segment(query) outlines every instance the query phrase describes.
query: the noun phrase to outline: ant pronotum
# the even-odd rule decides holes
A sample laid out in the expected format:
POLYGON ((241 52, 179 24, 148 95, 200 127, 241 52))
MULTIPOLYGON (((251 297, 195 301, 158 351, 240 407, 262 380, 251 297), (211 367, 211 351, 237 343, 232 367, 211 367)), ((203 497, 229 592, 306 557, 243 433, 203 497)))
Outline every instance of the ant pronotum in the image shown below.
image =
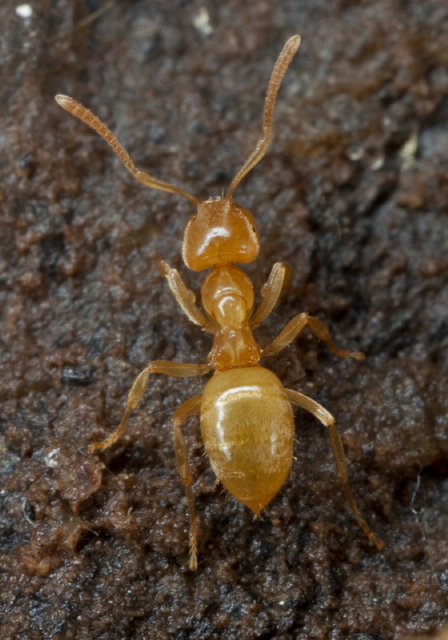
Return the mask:
POLYGON ((205 449, 217 478, 231 494, 258 514, 279 491, 288 475, 293 459, 294 421, 291 405, 301 407, 311 413, 328 428, 339 481, 355 518, 367 537, 381 550, 383 543, 369 528, 358 510, 348 482, 348 474, 343 445, 331 414, 314 400, 294 390, 286 389, 273 373, 259 365, 261 357, 274 355, 290 344, 306 326, 338 356, 363 360, 363 353, 340 350, 334 345, 328 328, 318 318, 302 313, 293 318, 269 346, 261 349, 251 332, 264 321, 277 303, 285 279, 286 265, 276 262, 262 291, 262 300, 255 312, 253 286, 248 276, 234 264, 252 262, 259 254, 259 240, 254 219, 251 214, 233 201, 234 191, 243 178, 264 156, 271 140, 273 111, 280 83, 301 41, 297 34, 287 41, 275 64, 270 80, 265 101, 262 138, 231 182, 224 196, 202 201, 183 189, 153 177, 137 169, 126 151, 105 125, 87 109, 71 98, 61 95, 55 96, 58 104, 97 131, 109 144, 131 173, 146 186, 182 196, 198 208, 187 224, 184 233, 182 255, 186 266, 194 271, 211 270, 200 288, 205 315, 195 303, 195 296, 185 285, 177 271, 161 260, 161 268, 178 303, 190 320, 215 337, 206 365, 188 364, 166 361, 152 361, 137 377, 129 393, 125 412, 117 429, 104 441, 91 444, 88 451, 110 447, 123 433, 130 415, 143 396, 150 374, 156 373, 179 377, 200 376, 216 371, 205 387, 202 396, 189 398, 173 414, 174 444, 179 474, 186 488, 189 515, 190 569, 196 569, 198 528, 192 487, 193 479, 180 425, 191 415, 200 413, 201 431, 205 449))

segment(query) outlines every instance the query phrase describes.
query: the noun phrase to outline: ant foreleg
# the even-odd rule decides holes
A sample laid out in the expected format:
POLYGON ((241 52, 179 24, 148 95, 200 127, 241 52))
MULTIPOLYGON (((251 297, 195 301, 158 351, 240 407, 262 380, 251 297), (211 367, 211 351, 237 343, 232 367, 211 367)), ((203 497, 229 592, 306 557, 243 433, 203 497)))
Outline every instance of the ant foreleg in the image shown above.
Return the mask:
POLYGON ((174 429, 173 437, 178 471, 185 488, 188 502, 189 524, 189 546, 190 550, 189 567, 192 571, 197 569, 197 549, 198 529, 194 498, 192 490, 193 477, 191 471, 188 460, 188 455, 183 434, 181 430, 181 424, 190 416, 200 411, 202 396, 197 396, 186 401, 177 409, 172 418, 174 429))
POLYGON ((166 277, 170 288, 177 302, 183 311, 193 323, 200 326, 206 331, 212 334, 215 332, 213 325, 201 311, 195 303, 195 294, 189 289, 185 285, 176 269, 172 268, 164 261, 160 259, 157 262, 160 273, 166 277))
POLYGON ((199 376, 204 375, 210 371, 210 366, 206 365, 186 364, 168 361, 153 361, 137 376, 128 395, 126 409, 117 429, 102 442, 94 442, 89 445, 88 450, 91 453, 97 449, 106 449, 115 443, 125 430, 129 416, 142 398, 146 388, 150 374, 157 373, 178 377, 199 376))
POLYGON ((345 496, 352 512, 362 530, 372 543, 380 550, 384 547, 384 543, 372 532, 360 513, 352 494, 348 479, 348 470, 342 440, 336 427, 334 417, 322 406, 310 398, 298 392, 289 389, 285 389, 288 399, 293 406, 298 406, 306 410, 316 417, 321 423, 328 427, 331 445, 336 468, 337 477, 341 484, 345 496))
POLYGON ((259 306, 254 313, 250 321, 250 325, 252 329, 258 327, 269 315, 277 303, 280 296, 288 269, 288 266, 284 263, 275 263, 273 266, 267 282, 263 285, 261 290, 262 300, 259 306))
POLYGON ((352 358, 358 360, 362 360, 366 357, 360 352, 351 352, 337 348, 333 343, 330 332, 326 325, 317 317, 310 316, 303 312, 291 320, 285 327, 280 334, 268 347, 263 350, 263 355, 268 356, 277 353, 290 344, 307 325, 315 336, 326 343, 328 349, 333 353, 341 357, 348 358, 352 358))

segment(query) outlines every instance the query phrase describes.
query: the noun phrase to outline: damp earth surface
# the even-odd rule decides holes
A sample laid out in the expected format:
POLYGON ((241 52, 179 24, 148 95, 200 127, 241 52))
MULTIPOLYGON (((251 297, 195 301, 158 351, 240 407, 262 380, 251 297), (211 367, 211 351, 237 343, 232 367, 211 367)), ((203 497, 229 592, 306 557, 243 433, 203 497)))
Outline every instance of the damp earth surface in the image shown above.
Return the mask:
POLYGON ((0 5, 2 63, 0 93, 0 294, 1 298, 0 391, 0 618, 4 640, 212 640, 392 640, 435 632, 448 619, 448 7, 445 0, 356 2, 350 0, 204 3, 181 0, 115 2, 101 3, 63 1, 0 5), (198 572, 189 573, 187 512, 183 488, 176 472, 169 418, 182 401, 201 393, 205 380, 154 377, 122 440, 99 456, 87 454, 87 444, 107 436, 119 422, 133 378, 154 358, 203 363, 212 343, 177 307, 155 261, 161 256, 198 290, 202 276, 185 271, 180 254, 183 227, 194 210, 185 200, 147 189, 132 179, 102 140, 55 105, 55 93, 71 94, 105 120, 141 168, 202 198, 221 194, 260 136, 263 101, 271 68, 285 40, 296 32, 302 36, 302 45, 284 81, 276 108, 274 141, 268 154, 239 188, 235 199, 256 216, 261 238, 260 258, 246 268, 258 292, 276 260, 291 264, 292 277, 278 307, 256 334, 265 346, 297 312, 307 311, 328 323, 340 348, 364 351, 366 362, 340 361, 306 333, 285 351, 265 362, 286 385, 316 399, 334 415, 346 449, 352 488, 364 516, 386 547, 376 552, 358 528, 337 484, 328 436, 323 427, 303 411, 296 414, 295 460, 284 488, 258 519, 217 486, 202 446, 195 419, 185 429, 195 481, 194 489, 201 526, 198 572))

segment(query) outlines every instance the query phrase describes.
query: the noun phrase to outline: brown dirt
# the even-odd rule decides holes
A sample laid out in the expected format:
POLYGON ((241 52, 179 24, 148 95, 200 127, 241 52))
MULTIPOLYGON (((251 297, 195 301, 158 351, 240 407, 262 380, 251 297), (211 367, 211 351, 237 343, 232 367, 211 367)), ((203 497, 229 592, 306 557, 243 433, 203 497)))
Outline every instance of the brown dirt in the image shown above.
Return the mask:
POLYGON ((222 639, 227 640, 386 640, 433 632, 448 620, 448 132, 448 6, 445 0, 315 1, 200 2, 179 0, 117 2, 89 26, 76 28, 100 3, 35 0, 29 20, 16 14, 16 3, 1 3, 1 252, 1 510, 0 514, 2 639, 8 640, 222 639), (327 434, 308 414, 298 413, 296 461, 287 483, 259 521, 217 487, 203 453, 196 421, 187 427, 201 527, 200 566, 195 576, 186 570, 188 548, 185 494, 176 474, 169 417, 182 400, 199 394, 203 381, 155 377, 124 438, 101 456, 87 456, 86 444, 109 433, 119 420, 132 379, 152 358, 204 362, 211 340, 181 314, 153 260, 158 255, 180 270, 197 290, 203 276, 187 274, 180 257, 182 229, 192 210, 187 201, 142 187, 127 173, 100 138, 55 105, 53 94, 66 93, 84 102, 111 126, 138 164, 159 177, 175 182, 201 197, 220 194, 260 136, 261 110, 268 77, 284 41, 298 31, 303 43, 282 88, 276 114, 276 137, 269 154, 237 191, 237 200, 257 217, 262 240, 261 258, 247 269, 259 289, 275 260, 289 261, 295 273, 279 307, 257 334, 264 345, 299 311, 313 312, 330 323, 338 345, 367 353, 366 363, 340 361, 307 335, 269 363, 287 386, 308 393, 335 414, 348 456, 353 489, 363 513, 387 546, 381 554, 372 549, 355 524, 336 483, 327 434))

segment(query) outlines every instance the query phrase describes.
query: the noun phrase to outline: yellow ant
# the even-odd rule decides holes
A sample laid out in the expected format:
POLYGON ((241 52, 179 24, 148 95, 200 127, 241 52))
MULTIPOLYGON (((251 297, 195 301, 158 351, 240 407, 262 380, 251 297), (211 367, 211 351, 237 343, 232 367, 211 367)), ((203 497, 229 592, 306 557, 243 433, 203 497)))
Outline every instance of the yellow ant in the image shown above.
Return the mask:
POLYGON ((194 293, 185 286, 177 270, 161 260, 161 269, 178 304, 191 321, 213 336, 213 345, 205 365, 189 364, 167 361, 153 361, 138 375, 129 393, 125 412, 117 429, 103 442, 94 442, 89 447, 89 452, 110 447, 122 435, 130 415, 143 396, 150 374, 156 373, 179 377, 200 376, 216 371, 206 384, 202 396, 190 398, 177 409, 172 417, 174 446, 179 474, 186 489, 189 517, 189 568, 197 569, 198 527, 192 486, 193 480, 181 427, 182 423, 193 414, 199 413, 203 443, 217 478, 232 495, 257 514, 275 497, 287 478, 293 460, 294 422, 291 405, 303 408, 312 414, 328 428, 338 478, 352 512, 362 530, 379 550, 385 545, 370 529, 358 510, 348 482, 348 471, 342 442, 331 414, 314 400, 294 390, 285 389, 277 376, 259 364, 261 357, 274 355, 289 345, 306 326, 337 356, 363 360, 363 353, 340 350, 333 343, 329 330, 320 319, 302 313, 293 318, 269 346, 262 348, 255 341, 252 331, 266 319, 278 301, 286 276, 286 264, 274 263, 269 277, 262 289, 262 301, 254 312, 254 291, 250 278, 234 264, 254 261, 259 253, 259 239, 254 218, 249 212, 233 201, 235 189, 248 172, 264 157, 271 139, 273 111, 280 83, 301 42, 298 34, 288 40, 279 56, 272 72, 265 101, 262 138, 231 182, 225 195, 203 201, 181 188, 153 177, 137 169, 128 154, 111 132, 95 115, 71 98, 63 95, 55 96, 59 105, 97 131, 112 148, 130 172, 144 185, 184 197, 198 209, 185 227, 182 254, 185 265, 194 272, 211 268, 200 289, 205 315, 196 304, 194 293))

